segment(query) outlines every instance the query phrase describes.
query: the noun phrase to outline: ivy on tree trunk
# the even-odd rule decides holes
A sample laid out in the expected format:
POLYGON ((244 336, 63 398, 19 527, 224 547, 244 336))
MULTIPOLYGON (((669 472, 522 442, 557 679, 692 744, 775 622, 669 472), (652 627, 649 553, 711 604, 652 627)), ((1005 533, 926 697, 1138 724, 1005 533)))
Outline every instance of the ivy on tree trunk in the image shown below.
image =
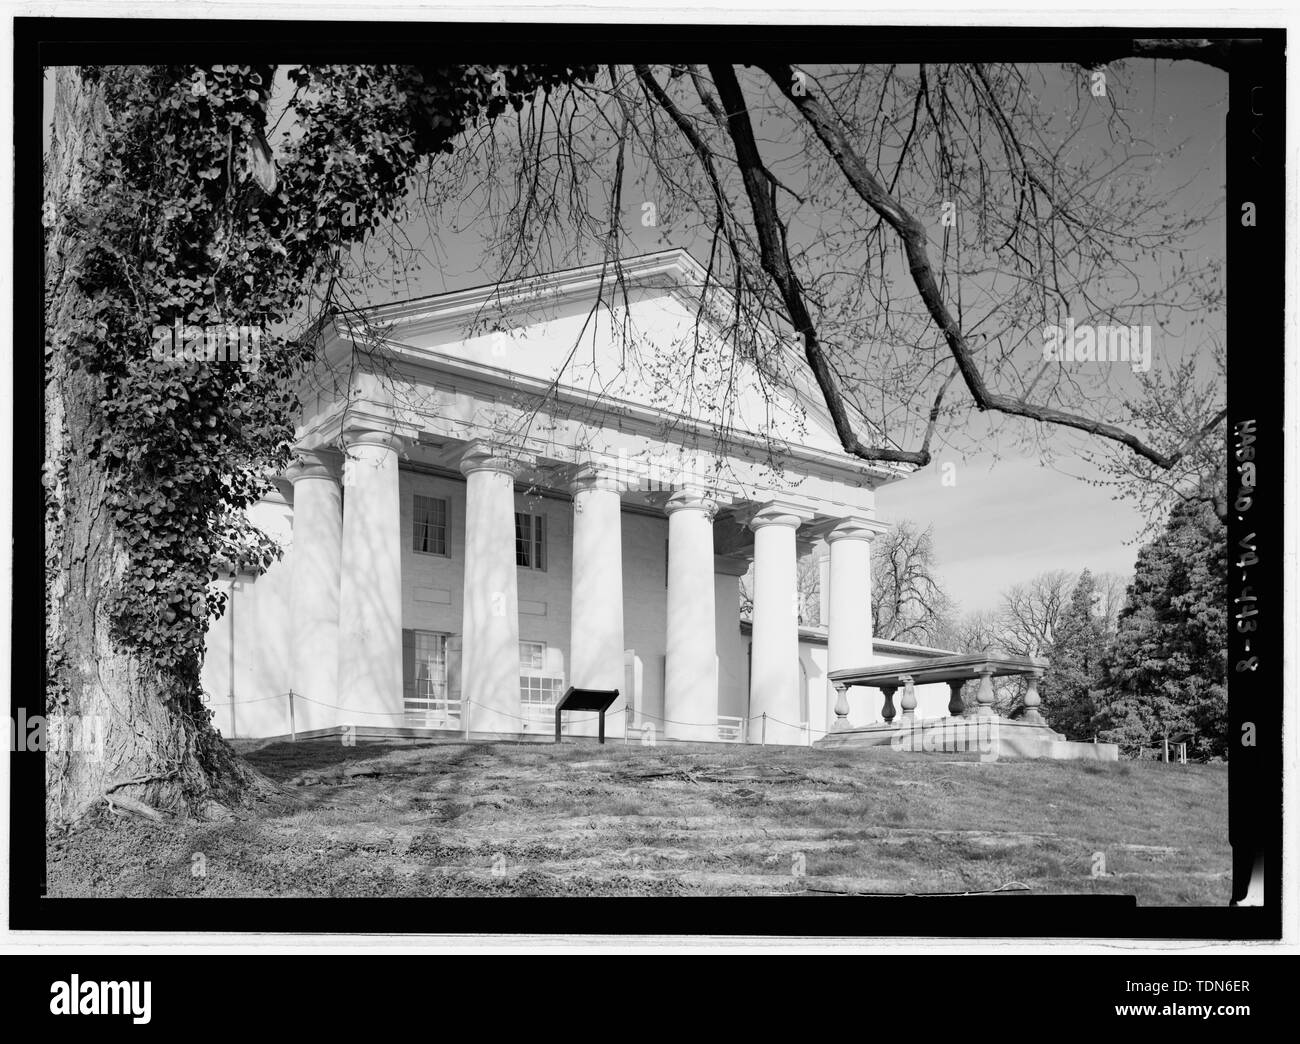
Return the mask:
POLYGON ((268 145, 267 110, 275 69, 270 66, 60 68, 56 73, 54 134, 46 170, 45 311, 46 705, 51 717, 100 723, 103 751, 60 751, 47 757, 47 821, 69 821, 105 800, 138 810, 211 815, 269 786, 236 757, 212 727, 199 682, 206 622, 225 602, 209 585, 225 568, 264 569, 279 552, 243 515, 291 458, 298 379, 312 360, 312 343, 278 336, 346 250, 397 211, 418 163, 451 144, 470 123, 519 107, 537 91, 594 74, 589 67, 303 67, 292 69, 294 134, 277 157, 268 145), (231 332, 258 337, 254 358, 221 359, 217 345, 231 332))

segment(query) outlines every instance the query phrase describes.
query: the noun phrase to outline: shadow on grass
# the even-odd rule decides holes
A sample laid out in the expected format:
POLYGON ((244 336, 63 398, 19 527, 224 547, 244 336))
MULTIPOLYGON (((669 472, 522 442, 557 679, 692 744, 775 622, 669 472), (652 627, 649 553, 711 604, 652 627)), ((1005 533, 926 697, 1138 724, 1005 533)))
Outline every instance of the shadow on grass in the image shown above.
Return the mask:
POLYGON ((461 762, 481 752, 482 744, 463 744, 414 740, 361 741, 351 746, 335 741, 277 742, 262 744, 246 741, 242 747, 238 740, 233 745, 244 758, 270 779, 283 782, 306 771, 340 767, 352 763, 375 760, 400 752, 408 756, 422 752, 442 767, 455 768, 461 762))

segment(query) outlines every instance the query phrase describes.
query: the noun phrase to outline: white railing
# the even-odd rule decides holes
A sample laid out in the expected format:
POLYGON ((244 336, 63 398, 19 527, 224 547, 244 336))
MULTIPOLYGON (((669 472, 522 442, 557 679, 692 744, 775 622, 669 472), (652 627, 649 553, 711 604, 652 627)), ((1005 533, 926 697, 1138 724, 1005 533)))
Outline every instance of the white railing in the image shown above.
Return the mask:
POLYGON ((462 701, 458 699, 431 699, 429 700, 408 700, 404 707, 404 721, 406 725, 414 727, 458 729, 462 726, 462 701))
POLYGON ((744 717, 718 716, 717 721, 717 732, 719 741, 740 743, 745 741, 745 721, 744 717))

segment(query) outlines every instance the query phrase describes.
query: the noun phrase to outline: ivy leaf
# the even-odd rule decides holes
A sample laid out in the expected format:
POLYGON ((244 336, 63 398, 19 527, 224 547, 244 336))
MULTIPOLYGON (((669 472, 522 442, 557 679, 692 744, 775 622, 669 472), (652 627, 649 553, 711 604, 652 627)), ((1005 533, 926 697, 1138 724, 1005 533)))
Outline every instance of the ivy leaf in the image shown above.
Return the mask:
POLYGON ((263 133, 259 130, 248 146, 249 162, 254 180, 267 195, 274 193, 278 185, 278 178, 272 153, 263 133))

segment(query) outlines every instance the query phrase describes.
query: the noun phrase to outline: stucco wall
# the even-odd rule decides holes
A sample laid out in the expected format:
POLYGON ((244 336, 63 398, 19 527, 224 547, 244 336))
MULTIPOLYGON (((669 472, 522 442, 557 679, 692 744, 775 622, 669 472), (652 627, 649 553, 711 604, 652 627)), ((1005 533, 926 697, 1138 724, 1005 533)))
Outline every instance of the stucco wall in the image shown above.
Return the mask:
POLYGON ((740 632, 740 604, 739 589, 740 577, 715 573, 715 609, 717 621, 716 638, 719 668, 718 687, 718 715, 728 717, 743 717, 747 714, 749 681, 749 642, 740 632))
POLYGON ((622 543, 624 598, 624 644, 640 660, 641 690, 638 696, 639 719, 653 722, 658 733, 662 733, 664 663, 666 651, 667 547, 668 519, 624 512, 622 516, 622 543))

